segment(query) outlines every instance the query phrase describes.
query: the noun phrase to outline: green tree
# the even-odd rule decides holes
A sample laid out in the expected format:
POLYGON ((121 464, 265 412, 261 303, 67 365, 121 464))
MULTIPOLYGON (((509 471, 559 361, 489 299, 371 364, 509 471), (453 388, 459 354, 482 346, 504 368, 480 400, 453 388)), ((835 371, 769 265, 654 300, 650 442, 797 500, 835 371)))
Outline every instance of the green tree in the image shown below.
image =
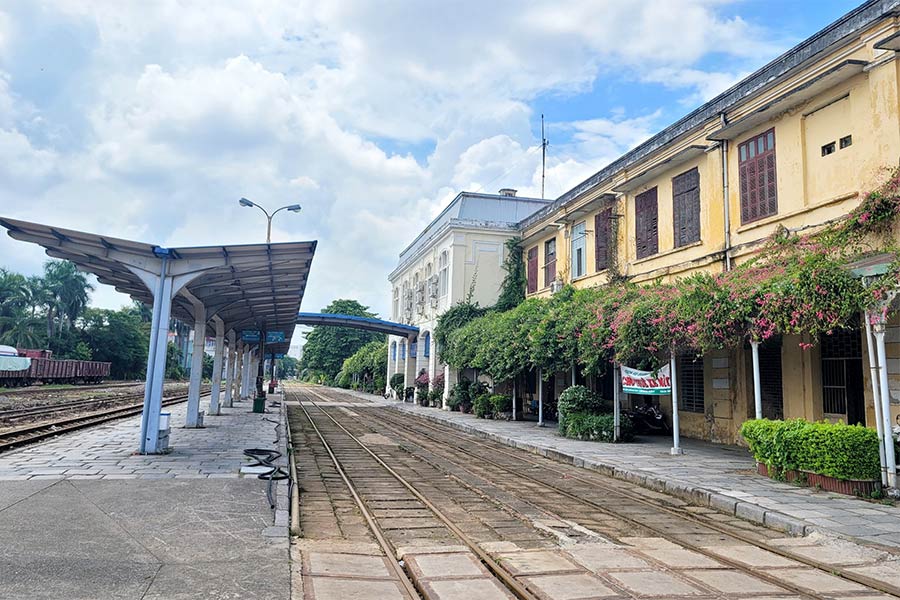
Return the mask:
MULTIPOLYGON (((329 381, 333 379, 341 369, 344 361, 369 342, 385 340, 385 335, 350 328, 327 326, 315 326, 307 336, 300 365, 301 370, 308 370, 312 372, 323 372, 329 381)), ((352 299, 337 299, 322 310, 323 313, 342 314, 365 317, 376 317, 367 307, 352 299)))
POLYGON ((290 356, 284 356, 283 358, 279 359, 277 364, 278 368, 279 377, 284 378, 293 377, 297 376, 300 370, 300 361, 290 356))
POLYGON ((146 370, 149 336, 138 315, 128 307, 117 311, 88 308, 81 321, 83 326, 82 337, 89 350, 93 360, 111 363, 111 377, 117 379, 131 379, 143 377, 146 370))
POLYGON ((171 342, 167 343, 166 361, 165 378, 171 380, 183 380, 185 377, 185 372, 181 365, 181 349, 175 344, 171 342))

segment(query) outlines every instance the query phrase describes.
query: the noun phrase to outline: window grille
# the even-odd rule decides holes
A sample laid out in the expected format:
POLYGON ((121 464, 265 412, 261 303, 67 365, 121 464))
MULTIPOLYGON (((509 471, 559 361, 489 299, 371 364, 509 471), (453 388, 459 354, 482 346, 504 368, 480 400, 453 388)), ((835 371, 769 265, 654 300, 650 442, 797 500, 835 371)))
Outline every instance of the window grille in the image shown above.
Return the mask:
POLYGON ((678 361, 678 377, 677 382, 679 406, 679 410, 688 412, 703 413, 705 408, 704 397, 704 376, 703 359, 692 356, 679 356, 678 361))

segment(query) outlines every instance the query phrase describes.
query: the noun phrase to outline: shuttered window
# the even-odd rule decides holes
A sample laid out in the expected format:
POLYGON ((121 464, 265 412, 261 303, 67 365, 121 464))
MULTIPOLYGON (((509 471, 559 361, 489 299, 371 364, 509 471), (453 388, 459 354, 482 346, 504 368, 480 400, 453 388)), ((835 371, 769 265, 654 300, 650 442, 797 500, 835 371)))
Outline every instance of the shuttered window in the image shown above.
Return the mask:
POLYGON ((698 168, 694 168, 673 178, 672 182, 673 188, 674 248, 682 247, 700 241, 700 181, 698 168))
POLYGON ((547 287, 556 279, 556 239, 552 239, 545 242, 544 247, 544 255, 545 259, 544 268, 544 286, 547 287))
POLYGON ((635 225, 636 255, 638 259, 644 258, 658 253, 658 219, 657 188, 655 187, 635 197, 635 225))
POLYGON ((608 207, 598 213, 595 217, 595 222, 594 226, 595 234, 595 263, 597 272, 603 271, 609 267, 610 222, 612 215, 612 207, 608 207))
POLYGON ((703 413, 705 404, 704 399, 703 357, 698 358, 694 356, 679 356, 677 362, 678 371, 677 378, 677 388, 679 404, 679 410, 689 412, 703 413))
POLYGON ((527 255, 527 293, 534 293, 537 289, 537 280, 538 258, 538 247, 529 248, 527 255))
POLYGON ((738 146, 741 208, 741 221, 743 225, 778 213, 774 128, 743 143, 738 146))
POLYGON ((571 265, 571 277, 574 279, 585 275, 586 271, 585 263, 586 259, 585 253, 586 245, 585 241, 586 237, 586 225, 584 221, 572 227, 571 234, 571 254, 570 259, 571 265))

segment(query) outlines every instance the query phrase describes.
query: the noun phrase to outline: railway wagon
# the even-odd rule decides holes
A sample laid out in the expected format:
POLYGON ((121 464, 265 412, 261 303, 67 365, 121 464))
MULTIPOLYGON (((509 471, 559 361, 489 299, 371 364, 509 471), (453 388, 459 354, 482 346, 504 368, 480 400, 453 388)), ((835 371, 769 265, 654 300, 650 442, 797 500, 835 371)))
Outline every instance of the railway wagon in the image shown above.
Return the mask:
POLYGON ((109 376, 111 363, 106 362, 75 360, 60 360, 45 358, 32 358, 29 368, 21 371, 0 371, 0 387, 19 387, 39 383, 78 384, 99 383, 109 376))

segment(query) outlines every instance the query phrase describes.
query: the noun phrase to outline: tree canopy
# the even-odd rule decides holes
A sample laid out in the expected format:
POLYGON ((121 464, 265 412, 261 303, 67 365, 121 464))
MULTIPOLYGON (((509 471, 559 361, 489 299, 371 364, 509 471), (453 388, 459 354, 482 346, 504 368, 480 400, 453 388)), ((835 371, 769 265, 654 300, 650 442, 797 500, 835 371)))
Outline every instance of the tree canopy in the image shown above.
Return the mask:
MULTIPOLYGON (((324 373, 330 381, 339 373, 344 361, 368 343, 375 341, 383 341, 387 338, 383 334, 343 327, 325 326, 315 326, 307 335, 299 370, 314 373, 324 373)), ((352 299, 336 299, 321 311, 332 314, 344 314, 365 317, 378 317, 375 313, 369 312, 369 308, 352 299)))

